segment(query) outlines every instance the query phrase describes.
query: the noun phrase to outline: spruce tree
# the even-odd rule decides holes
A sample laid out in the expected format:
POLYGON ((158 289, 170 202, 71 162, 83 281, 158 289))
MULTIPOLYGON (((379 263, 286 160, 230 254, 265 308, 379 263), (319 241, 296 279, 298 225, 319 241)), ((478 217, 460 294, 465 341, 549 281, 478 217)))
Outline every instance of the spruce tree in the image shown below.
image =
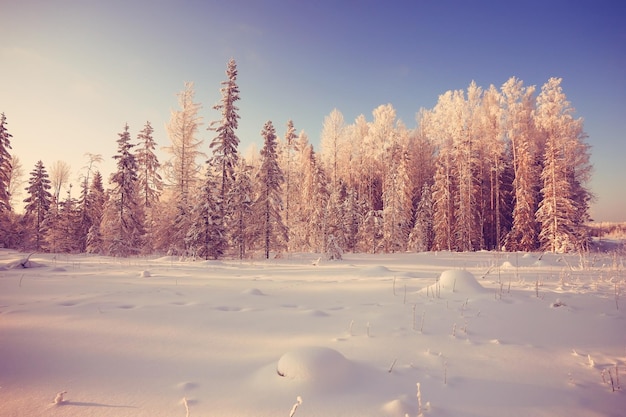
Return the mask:
POLYGON ((163 190, 163 181, 159 173, 160 165, 158 158, 154 152, 156 147, 156 143, 153 137, 153 128, 148 120, 141 132, 137 136, 138 144, 135 153, 138 169, 138 186, 139 198, 145 214, 145 226, 146 236, 145 236, 143 252, 148 253, 153 251, 155 244, 155 212, 161 194, 163 190))
POLYGON ((140 253, 144 231, 144 213, 139 202, 137 165, 135 157, 131 151, 134 146, 131 141, 128 125, 126 124, 123 132, 119 134, 118 145, 118 153, 113 157, 117 162, 117 171, 111 175, 110 182, 113 187, 110 191, 110 197, 105 207, 103 233, 105 241, 105 248, 108 254, 123 257, 140 253))
POLYGON ((106 195, 104 190, 103 179, 100 171, 95 171, 90 187, 87 199, 87 206, 89 222, 90 225, 86 239, 86 251, 90 253, 103 254, 104 250, 103 238, 101 230, 101 225, 106 199, 106 195))
POLYGON ((10 200, 10 194, 9 190, 11 177, 12 165, 12 159, 8 149, 11 149, 11 143, 10 143, 12 136, 8 131, 6 125, 6 117, 3 112, 0 116, 0 219, 4 211, 11 211, 10 200))
POLYGON ((234 245, 236 249, 238 258, 243 260, 246 256, 246 250, 250 245, 254 237, 253 230, 251 226, 252 220, 252 205, 254 198, 252 181, 250 175, 251 168, 244 159, 240 159, 237 167, 236 167, 231 199, 233 206, 231 229, 231 233, 234 245))
POLYGON ((32 242, 28 247, 38 251, 42 249, 44 243, 45 225, 44 221, 51 206, 53 198, 50 192, 51 186, 48 174, 41 160, 36 164, 29 180, 29 185, 26 189, 28 196, 24 201, 26 203, 24 216, 25 222, 29 225, 32 232, 32 242))
POLYGON ((584 185, 591 168, 589 163, 588 148, 584 143, 584 133, 582 129, 582 120, 573 118, 574 111, 562 90, 560 78, 551 78, 543 87, 538 97, 534 118, 539 131, 545 138, 545 144, 541 177, 541 193, 542 197, 536 215, 541 226, 539 237, 543 250, 555 252, 565 252, 582 249, 586 242, 584 222, 588 217, 588 198, 590 194, 584 185))
POLYGON ((260 218, 262 244, 264 249, 264 257, 269 260, 270 250, 283 250, 286 240, 286 230, 282 221, 281 211, 282 207, 282 185, 284 181, 283 173, 278 163, 277 146, 277 140, 275 130, 271 121, 267 121, 261 133, 264 139, 264 146, 261 151, 261 166, 257 175, 258 185, 259 185, 258 196, 255 203, 256 209, 256 213, 260 218))
POLYGON ((190 225, 185 238, 187 247, 193 256, 205 259, 218 259, 223 255, 226 247, 226 242, 223 226, 220 215, 220 201, 218 197, 218 188, 213 171, 213 167, 207 164, 204 183, 201 187, 190 215, 191 219, 190 225))
POLYGON ((238 108, 235 104, 239 99, 239 88, 237 84, 237 69, 235 59, 230 59, 227 66, 226 74, 228 79, 222 83, 221 93, 222 97, 220 102, 212 108, 221 112, 221 120, 212 123, 209 129, 215 131, 217 135, 210 144, 213 154, 211 164, 216 167, 219 182, 218 186, 219 198, 222 202, 220 216, 224 222, 232 211, 232 204, 228 199, 234 180, 234 174, 239 157, 238 152, 239 139, 236 134, 239 119, 238 108))

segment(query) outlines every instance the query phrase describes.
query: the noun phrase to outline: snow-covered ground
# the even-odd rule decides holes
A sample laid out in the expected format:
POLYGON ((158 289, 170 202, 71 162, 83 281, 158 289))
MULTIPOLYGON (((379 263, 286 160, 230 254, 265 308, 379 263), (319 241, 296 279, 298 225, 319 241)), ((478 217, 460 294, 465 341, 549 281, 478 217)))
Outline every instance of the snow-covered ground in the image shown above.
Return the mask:
POLYGON ((455 416, 626 416, 626 274, 621 256, 590 254, 582 263, 578 255, 479 253, 444 253, 376 255, 346 255, 343 261, 313 263, 317 256, 297 255, 270 261, 183 261, 173 258, 115 259, 95 256, 33 255, 26 269, 19 264, 25 255, 0 249, 0 416, 27 416, 195 416, 316 417, 455 416))

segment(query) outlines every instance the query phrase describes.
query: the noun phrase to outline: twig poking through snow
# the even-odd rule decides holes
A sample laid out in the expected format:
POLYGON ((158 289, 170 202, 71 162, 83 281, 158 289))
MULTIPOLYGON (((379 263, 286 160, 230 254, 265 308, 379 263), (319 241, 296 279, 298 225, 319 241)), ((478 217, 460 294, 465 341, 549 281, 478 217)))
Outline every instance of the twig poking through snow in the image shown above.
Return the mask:
POLYGON ((418 411, 418 417, 423 417, 422 406, 421 391, 420 384, 418 381, 417 386, 417 393, 418 411))
POLYGON ((184 408, 185 406, 186 413, 186 417, 189 417, 190 415, 190 413, 187 399, 185 398, 187 397, 183 397, 182 401, 184 408))
POLYGON ((54 400, 54 404, 58 405, 62 405, 66 400, 65 401, 64 396, 67 392, 68 391, 57 392, 55 399, 54 400))
POLYGON ((302 398, 299 396, 297 396, 297 398, 296 402, 293 406, 290 412, 289 417, 293 417, 294 416, 297 409, 302 403, 302 398))
POLYGON ((388 371, 388 373, 392 373, 394 367, 397 361, 397 358, 395 358, 392 363, 388 371))

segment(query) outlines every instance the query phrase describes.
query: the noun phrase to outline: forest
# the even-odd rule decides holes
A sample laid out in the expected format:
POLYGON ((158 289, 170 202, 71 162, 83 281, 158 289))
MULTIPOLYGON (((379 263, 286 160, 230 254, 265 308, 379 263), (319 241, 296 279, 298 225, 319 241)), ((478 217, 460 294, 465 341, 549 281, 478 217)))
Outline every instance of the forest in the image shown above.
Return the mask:
POLYGON ((411 129, 398 119, 391 103, 373 109, 371 121, 361 114, 350 124, 336 108, 325 118, 317 152, 305 132, 298 133, 292 120, 287 121, 284 135, 278 135, 271 120, 261 127, 263 146, 259 153, 245 158, 238 151, 239 94, 237 62, 229 60, 219 103, 212 107, 221 117, 209 125, 213 138, 207 148, 200 136, 201 104, 194 102, 194 84, 188 82, 178 96, 178 105, 167 125, 167 160, 158 161, 157 146, 149 120, 134 139, 127 124, 117 136, 116 170, 106 180, 96 168, 103 156, 88 154, 88 166, 81 175, 78 197, 60 195, 61 186, 67 179, 68 166, 56 164, 50 172, 40 159, 28 177, 23 215, 14 210, 11 197, 19 183, 19 158, 11 154, 11 136, 4 112, 0 120, 0 246, 29 252, 90 253, 122 257, 155 254, 169 254, 201 259, 275 257, 292 252, 312 252, 337 260, 345 252, 374 253, 484 250, 569 252, 587 250, 591 240, 589 209, 593 196, 588 186, 592 169, 582 118, 577 118, 562 89, 560 78, 551 78, 538 90, 513 76, 499 88, 492 85, 485 89, 472 82, 466 90, 445 91, 432 109, 421 109, 417 115, 417 128, 411 129))

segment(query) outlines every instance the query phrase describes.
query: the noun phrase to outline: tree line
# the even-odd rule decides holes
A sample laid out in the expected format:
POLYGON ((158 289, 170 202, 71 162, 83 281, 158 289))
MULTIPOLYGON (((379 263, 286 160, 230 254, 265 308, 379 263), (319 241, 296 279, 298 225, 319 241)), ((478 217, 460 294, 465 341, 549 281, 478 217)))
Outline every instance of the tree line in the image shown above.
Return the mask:
POLYGON ((591 174, 590 151, 582 125, 563 92, 560 78, 550 78, 539 91, 513 77, 500 87, 481 88, 472 82, 467 89, 443 93, 434 108, 419 110, 417 128, 409 129, 398 119, 392 104, 382 105, 373 110, 370 122, 363 114, 348 124, 336 108, 324 120, 318 154, 304 132, 298 133, 290 119, 281 138, 270 120, 262 127, 263 149, 246 159, 238 151, 239 92, 236 61, 228 61, 225 80, 221 84, 221 100, 213 107, 221 116, 207 127, 214 134, 205 154, 200 132, 202 126, 201 105, 194 101, 194 83, 186 83, 167 125, 169 159, 161 164, 155 152, 157 144, 149 121, 133 140, 127 124, 117 136, 116 170, 107 181, 96 168, 102 157, 92 154, 81 178, 79 197, 60 196, 41 160, 30 173, 23 215, 12 211, 10 190, 15 189, 17 159, 9 154, 11 137, 3 113, 0 123, 0 243, 6 247, 35 251, 95 253, 116 256, 164 253, 210 259, 225 257, 244 258, 261 254, 264 258, 289 252, 318 252, 336 259, 344 252, 457 251, 491 250, 564 252, 586 250, 589 243, 589 205, 593 197, 587 186, 591 174))

